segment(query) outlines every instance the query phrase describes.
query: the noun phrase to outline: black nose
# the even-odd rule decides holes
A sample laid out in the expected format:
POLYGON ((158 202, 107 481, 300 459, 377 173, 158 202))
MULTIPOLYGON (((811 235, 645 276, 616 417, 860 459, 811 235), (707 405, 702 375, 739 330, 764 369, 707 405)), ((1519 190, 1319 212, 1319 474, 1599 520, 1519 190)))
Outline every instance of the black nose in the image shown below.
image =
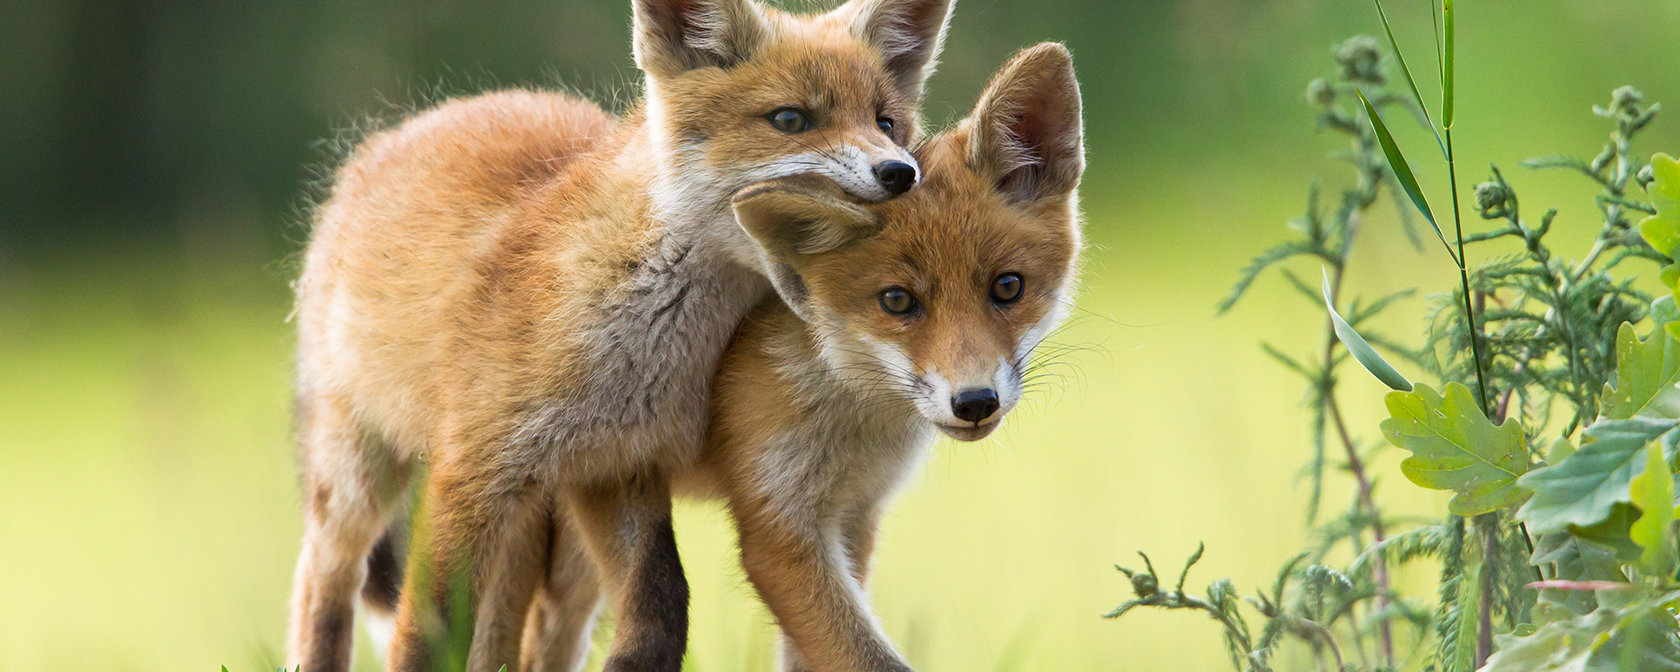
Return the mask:
POLYGON ((896 197, 909 191, 917 182, 917 171, 916 167, 908 163, 900 161, 889 161, 878 165, 874 169, 875 175, 882 186, 888 193, 890 197, 896 197))
POLYGON ((974 423, 978 423, 988 418, 997 411, 1000 405, 998 398, 994 390, 989 388, 964 390, 953 397, 952 404, 953 414, 961 420, 974 423))

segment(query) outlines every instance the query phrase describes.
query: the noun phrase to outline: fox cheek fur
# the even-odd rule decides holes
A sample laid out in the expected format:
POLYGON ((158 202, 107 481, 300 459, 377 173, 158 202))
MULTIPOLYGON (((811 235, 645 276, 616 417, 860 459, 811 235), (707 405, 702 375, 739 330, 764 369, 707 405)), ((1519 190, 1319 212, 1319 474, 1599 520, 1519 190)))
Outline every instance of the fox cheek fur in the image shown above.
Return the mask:
MULTIPOLYGON (((648 72, 648 111, 662 178, 652 196, 660 213, 692 211, 694 203, 721 203, 741 188, 765 180, 800 174, 822 174, 862 201, 884 201, 911 188, 920 173, 907 147, 917 139, 922 83, 932 69, 948 11, 948 0, 859 0, 808 21, 798 21, 745 0, 709 0, 702 11, 660 17, 652 7, 637 18, 637 64, 648 72), (796 115, 797 125, 777 128, 766 120, 778 113, 796 115), (883 62, 887 67, 856 67, 863 62, 883 62)), ((750 261, 752 249, 745 245, 735 248, 741 261, 750 261)))
POLYGON ((1079 245, 1076 192, 1084 167, 1081 100, 1064 48, 1045 46, 1025 51, 1000 70, 968 119, 921 150, 918 158, 927 168, 926 183, 910 196, 875 205, 851 203, 794 180, 748 188, 735 197, 737 218, 759 244, 766 272, 780 297, 819 337, 824 358, 835 371, 857 372, 857 384, 888 389, 907 398, 923 418, 954 438, 973 441, 989 434, 1020 401, 1031 353, 1063 317, 1073 281, 1072 264, 1079 245), (908 294, 910 308, 897 315, 887 310, 881 294, 888 289, 908 294), (1018 295, 1000 296, 995 285, 1007 275, 1019 283, 1018 295), (903 224, 881 228, 886 220, 903 224))

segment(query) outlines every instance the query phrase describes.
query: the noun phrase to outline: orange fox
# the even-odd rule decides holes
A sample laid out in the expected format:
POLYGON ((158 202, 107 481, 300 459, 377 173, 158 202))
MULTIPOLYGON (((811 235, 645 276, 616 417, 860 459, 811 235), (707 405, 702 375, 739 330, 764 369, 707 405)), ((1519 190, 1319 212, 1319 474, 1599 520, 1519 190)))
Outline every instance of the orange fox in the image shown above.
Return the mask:
MULTIPOLYGON (((968 442, 986 437, 1020 400, 1031 353, 1064 315, 1072 296, 1080 237, 1076 191, 1084 166, 1080 96, 1070 57, 1059 44, 1042 44, 1019 53, 993 78, 972 115, 915 152, 925 176, 921 186, 892 202, 860 206, 826 180, 798 176, 742 189, 732 200, 736 218, 775 273, 779 296, 760 303, 733 338, 716 375, 709 435, 699 464, 677 478, 679 490, 726 497, 738 529, 742 561, 749 578, 784 630, 784 669, 823 672, 885 672, 911 669, 884 635, 865 602, 864 589, 875 532, 886 499, 921 461, 937 432, 968 442)), ((527 670, 577 670, 596 600, 587 560, 557 534, 548 577, 533 608, 526 641, 527 670)))
POLYGON ((634 0, 634 58, 647 77, 645 101, 625 119, 614 119, 592 104, 558 94, 514 91, 449 102, 363 141, 337 173, 331 197, 320 206, 298 289, 298 395, 306 525, 294 582, 287 662, 313 672, 333 672, 349 666, 354 597, 363 587, 371 556, 418 461, 428 466, 412 564, 398 606, 388 665, 397 670, 428 669, 449 641, 471 640, 467 669, 517 668, 521 633, 556 534, 601 564, 620 619, 607 670, 677 670, 686 645, 686 592, 670 526, 668 473, 689 466, 701 453, 713 372, 732 331, 770 289, 759 247, 733 220, 730 202, 746 185, 791 175, 822 175, 861 201, 883 201, 911 189, 919 170, 906 147, 918 134, 921 89, 939 50, 951 0, 854 0, 822 16, 794 17, 745 0, 634 0))

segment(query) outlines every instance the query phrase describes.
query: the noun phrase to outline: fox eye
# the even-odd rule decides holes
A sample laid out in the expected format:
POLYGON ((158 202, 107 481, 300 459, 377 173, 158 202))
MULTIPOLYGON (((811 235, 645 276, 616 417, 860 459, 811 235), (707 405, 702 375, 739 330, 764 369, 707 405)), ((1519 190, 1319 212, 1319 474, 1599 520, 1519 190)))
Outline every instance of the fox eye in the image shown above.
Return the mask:
POLYGON ((998 304, 1010 304, 1019 299, 1023 291, 1024 281, 1018 273, 1004 273, 994 280, 991 290, 991 299, 998 304))
POLYGON ((894 137, 895 123, 891 118, 882 117, 877 119, 878 128, 885 134, 890 137, 894 137))
POLYGON ((893 315, 906 316, 913 312, 917 307, 917 303, 914 297, 906 290, 900 287, 891 287, 879 293, 879 300, 883 310, 893 315))
POLYGON ((766 117, 770 124, 776 129, 785 133, 794 134, 800 133, 810 130, 814 125, 808 114, 803 110, 792 107, 783 107, 772 111, 766 117))

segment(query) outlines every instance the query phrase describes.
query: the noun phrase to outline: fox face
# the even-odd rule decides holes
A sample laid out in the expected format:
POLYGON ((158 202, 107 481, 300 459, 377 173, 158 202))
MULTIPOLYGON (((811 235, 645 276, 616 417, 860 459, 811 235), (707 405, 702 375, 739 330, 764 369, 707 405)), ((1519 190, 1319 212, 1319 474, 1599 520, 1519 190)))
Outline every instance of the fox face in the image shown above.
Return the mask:
POLYGON ((1068 53, 1061 45, 1047 44, 1024 51, 1004 67, 988 87, 974 113, 953 130, 934 137, 916 153, 924 172, 923 184, 901 198, 878 204, 857 204, 832 184, 810 178, 781 179, 744 189, 733 201, 738 223, 756 240, 778 294, 806 323, 833 375, 872 394, 884 390, 905 397, 922 417, 953 438, 972 441, 987 436, 1021 399, 1024 369, 1031 353, 1063 316, 1072 289, 1080 240, 1075 192, 1084 167, 1079 92, 1068 53))
POLYGON ((932 70, 952 0, 854 0, 828 13, 812 17, 792 16, 747 0, 635 0, 635 53, 638 66, 647 73, 647 111, 659 160, 660 178, 653 191, 657 206, 668 214, 715 206, 722 210, 733 193, 754 182, 800 174, 823 175, 858 200, 880 202, 907 192, 920 177, 915 159, 906 148, 917 137, 922 83, 932 70))

